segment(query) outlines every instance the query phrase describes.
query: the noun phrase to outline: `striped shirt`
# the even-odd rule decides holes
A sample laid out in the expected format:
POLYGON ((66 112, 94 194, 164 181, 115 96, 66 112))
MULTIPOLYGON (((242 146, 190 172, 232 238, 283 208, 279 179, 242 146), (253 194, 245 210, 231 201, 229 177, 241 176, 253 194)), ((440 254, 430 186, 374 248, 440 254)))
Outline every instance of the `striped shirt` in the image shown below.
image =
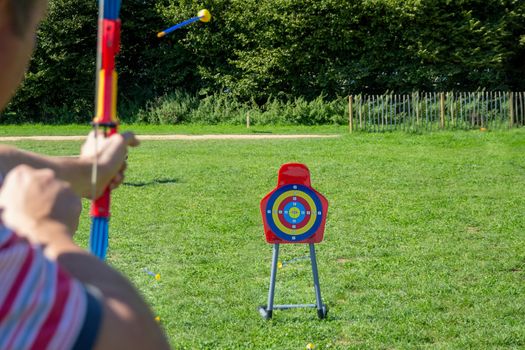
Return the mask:
POLYGON ((55 350, 78 349, 91 349, 99 327, 101 317, 100 312, 101 308, 99 303, 86 288, 83 284, 69 276, 57 263, 45 257, 41 248, 30 244, 25 240, 0 224, 0 349, 5 350, 46 349, 55 350))

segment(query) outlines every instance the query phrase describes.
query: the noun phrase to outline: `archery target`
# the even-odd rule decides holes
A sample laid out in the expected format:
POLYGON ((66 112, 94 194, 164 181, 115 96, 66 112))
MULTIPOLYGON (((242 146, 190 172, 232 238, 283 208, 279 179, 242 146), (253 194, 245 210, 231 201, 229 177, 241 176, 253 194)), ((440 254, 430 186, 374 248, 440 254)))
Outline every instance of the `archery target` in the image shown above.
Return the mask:
POLYGON ((287 241, 301 241, 307 239, 315 234, 321 224, 323 218, 324 212, 321 201, 316 193, 308 187, 296 184, 298 185, 286 185, 276 190, 269 198, 265 209, 265 213, 268 224, 274 234, 280 238, 287 241))

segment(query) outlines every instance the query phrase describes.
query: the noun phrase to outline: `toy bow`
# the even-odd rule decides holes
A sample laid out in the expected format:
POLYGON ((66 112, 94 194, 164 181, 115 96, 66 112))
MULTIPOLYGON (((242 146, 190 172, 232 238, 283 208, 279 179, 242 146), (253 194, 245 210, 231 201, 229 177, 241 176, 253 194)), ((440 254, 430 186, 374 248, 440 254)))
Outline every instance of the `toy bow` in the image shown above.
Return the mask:
MULTIPOLYGON (((98 38, 97 49, 97 68, 96 103, 95 116, 92 123, 97 138, 99 129, 103 129, 104 138, 117 133, 118 120, 117 115, 117 74, 115 68, 115 57, 118 53, 120 48, 120 36, 121 22, 119 18, 121 0, 99 0, 98 38)), ((110 213, 110 197, 111 191, 108 186, 102 196, 92 201, 91 210, 92 223, 89 246, 91 252, 102 260, 105 260, 108 243, 108 229, 110 213)), ((96 189, 97 169, 97 162, 95 158, 92 176, 92 185, 96 189)))

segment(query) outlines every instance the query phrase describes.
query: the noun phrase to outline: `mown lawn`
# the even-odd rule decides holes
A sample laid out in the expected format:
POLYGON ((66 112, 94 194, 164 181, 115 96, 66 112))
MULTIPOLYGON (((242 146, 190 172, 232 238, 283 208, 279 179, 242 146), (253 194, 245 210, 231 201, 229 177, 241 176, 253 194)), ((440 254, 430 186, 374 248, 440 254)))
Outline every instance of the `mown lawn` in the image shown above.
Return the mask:
MULTIPOLYGON (((348 126, 342 125, 318 126, 303 126, 299 125, 281 126, 252 126, 248 128, 244 125, 204 125, 192 124, 170 125, 134 124, 130 125, 124 124, 120 127, 122 131, 132 130, 138 134, 244 134, 309 134, 311 133, 332 134, 348 133, 348 126)), ((4 125, 0 126, 0 136, 8 136, 73 135, 86 135, 92 128, 89 124, 58 125, 29 124, 15 125, 4 125)))
MULTIPOLYGON (((525 133, 524 129, 494 132, 442 132, 412 136, 402 133, 344 135, 337 139, 279 140, 148 141, 130 153, 127 183, 114 193, 109 262, 131 278, 153 307, 169 337, 174 349, 304 349, 307 343, 314 343, 317 349, 484 349, 525 347, 525 133), (317 246, 321 291, 330 311, 326 320, 319 321, 314 310, 275 311, 273 321, 264 321, 257 312, 257 306, 266 303, 272 247, 265 242, 258 205, 261 198, 275 186, 278 168, 284 162, 303 162, 310 168, 314 187, 328 198, 330 205, 324 242, 317 246), (162 275, 159 282, 147 274, 144 269, 162 275)), ((299 259, 278 270, 276 303, 315 303, 309 262, 299 259)), ((72 154, 79 148, 79 142, 18 142, 18 146, 51 154, 72 154)), ((282 246, 281 259, 287 261, 307 255, 307 246, 282 246)), ((85 211, 77 237, 79 243, 86 247, 89 220, 85 211)))

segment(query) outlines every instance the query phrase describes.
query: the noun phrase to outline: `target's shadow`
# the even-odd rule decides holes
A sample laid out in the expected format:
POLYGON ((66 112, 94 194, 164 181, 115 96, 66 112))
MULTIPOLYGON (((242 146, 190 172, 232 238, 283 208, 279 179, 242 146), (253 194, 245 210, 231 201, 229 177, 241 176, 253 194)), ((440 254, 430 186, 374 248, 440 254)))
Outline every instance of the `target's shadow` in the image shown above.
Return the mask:
POLYGON ((344 318, 336 314, 330 314, 331 309, 323 320, 321 320, 317 317, 315 308, 313 309, 312 314, 308 314, 302 313, 294 315, 288 315, 284 314, 289 310, 284 311, 285 313, 281 314, 282 311, 276 314, 274 312, 273 317, 270 321, 271 322, 278 325, 285 324, 287 325, 295 323, 296 324, 303 324, 306 322, 318 322, 329 323, 341 321, 350 322, 354 322, 354 320, 344 318))
POLYGON ((252 130, 250 131, 254 134, 273 134, 273 132, 271 131, 256 130, 252 130))
POLYGON ((143 187, 157 185, 173 184, 182 182, 180 180, 175 178, 170 178, 172 179, 155 179, 150 181, 138 182, 125 182, 124 181, 123 186, 136 187, 143 187))

